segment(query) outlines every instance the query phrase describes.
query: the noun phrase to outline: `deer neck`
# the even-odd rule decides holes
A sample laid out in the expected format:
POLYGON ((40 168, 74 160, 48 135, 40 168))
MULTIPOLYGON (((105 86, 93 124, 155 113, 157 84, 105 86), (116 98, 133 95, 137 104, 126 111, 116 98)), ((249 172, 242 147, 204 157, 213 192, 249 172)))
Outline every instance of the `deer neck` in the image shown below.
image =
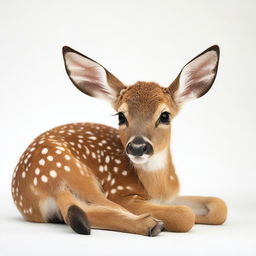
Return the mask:
POLYGON ((147 163, 140 165, 135 165, 136 171, 137 169, 137 174, 145 189, 148 194, 150 200, 158 201, 158 202, 162 203, 170 201, 177 195, 179 188, 179 184, 178 179, 176 175, 174 166, 173 164, 169 146, 165 150, 152 156, 147 163))

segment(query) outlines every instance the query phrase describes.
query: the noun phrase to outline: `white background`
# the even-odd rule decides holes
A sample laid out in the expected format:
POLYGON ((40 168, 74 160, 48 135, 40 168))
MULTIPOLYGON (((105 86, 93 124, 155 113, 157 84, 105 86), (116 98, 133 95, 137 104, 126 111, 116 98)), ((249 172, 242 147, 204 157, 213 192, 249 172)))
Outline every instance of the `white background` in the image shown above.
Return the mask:
POLYGON ((131 1, 8 1, 0 0, 0 110, 1 117, 0 148, 1 163, 0 194, 0 255, 46 255, 46 253, 58 255, 142 255, 168 255, 217 255, 255 255, 256 177, 255 151, 256 133, 256 80, 255 76, 256 42, 256 1, 131 1), (66 225, 41 224, 27 223, 21 218, 12 201, 10 190, 11 176, 19 157, 33 138, 42 132, 55 126, 71 122, 90 121, 117 126, 117 118, 110 115, 115 112, 107 104, 82 94, 72 84, 65 73, 61 51, 62 45, 68 45, 98 61, 122 81, 127 84, 131 84, 138 80, 156 81, 165 86, 171 83, 185 63, 208 47, 217 43, 221 47, 221 56, 218 76, 210 92, 202 98, 187 104, 173 123, 172 152, 181 184, 181 194, 212 195, 224 198, 229 206, 229 218, 224 226, 209 226, 197 225, 187 234, 169 233, 162 233, 157 237, 153 238, 108 231, 93 231, 91 237, 75 235, 66 225))

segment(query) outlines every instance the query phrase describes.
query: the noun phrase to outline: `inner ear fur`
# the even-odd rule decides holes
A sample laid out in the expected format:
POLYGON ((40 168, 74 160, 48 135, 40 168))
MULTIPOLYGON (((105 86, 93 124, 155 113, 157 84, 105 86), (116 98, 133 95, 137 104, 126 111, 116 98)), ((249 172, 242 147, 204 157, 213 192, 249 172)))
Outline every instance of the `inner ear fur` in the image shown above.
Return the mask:
POLYGON ((92 59, 71 48, 65 45, 62 50, 65 66, 66 71, 69 77, 72 82, 79 90, 88 95, 94 97, 109 101, 112 104, 114 104, 120 93, 120 92, 127 87, 118 79, 100 64, 92 59))
POLYGON ((182 104, 191 99, 198 98, 202 96, 207 93, 210 89, 215 80, 217 73, 218 68, 220 51, 218 45, 213 45, 194 58, 185 65, 182 69, 179 74, 169 87, 169 91, 174 99, 178 105, 182 104))

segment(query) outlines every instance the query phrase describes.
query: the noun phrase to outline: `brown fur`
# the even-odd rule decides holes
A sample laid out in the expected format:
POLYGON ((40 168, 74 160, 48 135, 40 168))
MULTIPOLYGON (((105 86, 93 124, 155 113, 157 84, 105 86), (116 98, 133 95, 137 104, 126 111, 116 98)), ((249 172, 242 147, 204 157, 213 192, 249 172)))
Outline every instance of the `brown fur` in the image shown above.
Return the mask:
MULTIPOLYGON (((79 232, 90 232, 84 227, 79 227, 80 224, 88 225, 95 228, 108 229, 139 234, 154 236, 161 232, 164 223, 166 230, 171 231, 185 232, 191 229, 194 223, 213 224, 221 224, 225 221, 227 213, 227 207, 221 199, 210 197, 178 197, 179 183, 171 157, 170 145, 171 131, 169 124, 158 123, 161 112, 168 111, 173 119, 178 112, 181 106, 180 102, 185 94, 177 101, 176 93, 179 88, 179 76, 168 88, 164 88, 153 82, 144 82, 140 81, 133 85, 127 87, 96 62, 90 68, 98 67, 93 73, 96 80, 98 69, 101 75, 105 73, 109 88, 103 84, 104 79, 89 82, 88 78, 76 80, 76 76, 72 76, 72 81, 80 90, 89 95, 107 94, 107 98, 112 104, 116 110, 124 113, 129 125, 121 125, 119 131, 111 127, 99 124, 87 123, 75 123, 58 127, 42 134, 31 143, 21 157, 13 174, 12 189, 12 196, 17 207, 25 219, 36 222, 64 221, 70 225, 69 209, 75 209, 72 213, 73 228, 79 232), (153 149, 150 159, 154 159, 150 166, 133 164, 125 152, 126 145, 131 137, 140 135, 146 137, 152 145, 153 149), (76 221, 76 211, 81 221, 76 221)), ((91 59, 67 47, 63 47, 63 54, 69 53, 66 66, 67 73, 71 76, 72 68, 76 63, 86 66, 91 59), (71 70, 68 69, 71 61, 71 70)), ((205 87, 198 80, 199 90, 194 83, 191 88, 186 86, 186 93, 196 88, 196 96, 200 97, 210 88, 215 78, 215 74, 212 81, 208 81, 205 87)), ((217 55, 209 54, 209 61, 217 60, 219 51, 217 46, 213 46, 200 55, 214 51, 217 55)), ((218 59, 212 71, 217 72, 218 59)))

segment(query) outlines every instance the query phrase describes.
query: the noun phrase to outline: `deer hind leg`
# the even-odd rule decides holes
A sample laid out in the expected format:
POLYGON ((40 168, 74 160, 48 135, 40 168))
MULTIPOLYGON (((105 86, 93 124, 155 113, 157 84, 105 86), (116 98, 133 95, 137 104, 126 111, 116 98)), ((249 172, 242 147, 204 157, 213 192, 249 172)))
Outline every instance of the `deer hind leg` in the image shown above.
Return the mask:
POLYGON ((94 228, 103 229, 114 230, 118 231, 138 234, 152 236, 156 236, 162 231, 163 227, 163 223, 155 219, 148 214, 138 216, 133 214, 126 210, 122 210, 118 204, 116 208, 108 206, 102 205, 98 205, 93 203, 89 203, 80 200, 71 192, 67 190, 59 192, 56 196, 56 202, 59 208, 65 222, 76 232, 82 234, 90 234, 90 226, 94 228))
POLYGON ((196 216, 195 223, 200 224, 208 224, 219 225, 224 223, 226 219, 227 215, 227 207, 224 201, 221 199, 214 197, 189 196, 180 196, 175 199, 171 204, 174 205, 185 205, 191 208, 193 208, 192 209, 196 216))

